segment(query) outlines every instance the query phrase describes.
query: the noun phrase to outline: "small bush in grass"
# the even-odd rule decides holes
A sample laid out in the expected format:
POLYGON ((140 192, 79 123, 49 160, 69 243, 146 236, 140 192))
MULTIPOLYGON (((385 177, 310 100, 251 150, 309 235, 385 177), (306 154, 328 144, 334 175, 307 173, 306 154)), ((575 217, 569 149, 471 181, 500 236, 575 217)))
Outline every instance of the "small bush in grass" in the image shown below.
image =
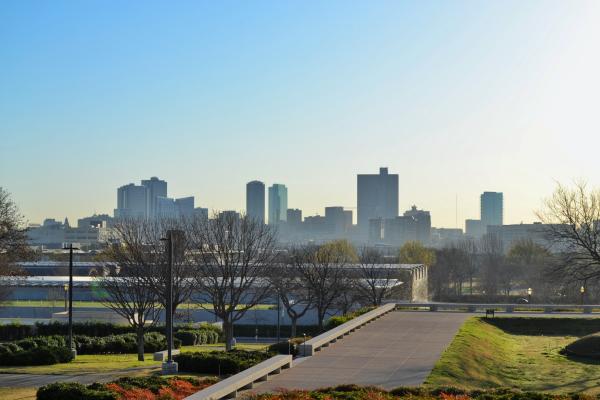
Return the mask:
POLYGON ((227 352, 222 351, 202 352, 193 352, 183 353, 175 356, 174 360, 178 363, 180 371, 221 375, 226 374, 234 374, 251 367, 271 357, 273 353, 268 353, 260 351, 231 350, 227 352))

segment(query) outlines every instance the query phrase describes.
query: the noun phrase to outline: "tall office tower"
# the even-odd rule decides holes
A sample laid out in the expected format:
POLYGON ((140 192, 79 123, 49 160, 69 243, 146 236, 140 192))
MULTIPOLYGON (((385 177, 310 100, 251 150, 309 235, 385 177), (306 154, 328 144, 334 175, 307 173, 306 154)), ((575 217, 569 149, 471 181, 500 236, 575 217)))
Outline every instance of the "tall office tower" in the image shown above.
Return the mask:
POLYGON ((152 218, 157 216, 157 209, 158 197, 167 197, 167 182, 160 179, 156 177, 152 177, 148 180, 142 180, 141 185, 147 188, 147 216, 152 218))
POLYGON ((503 225, 503 193, 499 192, 484 192, 481 196, 481 219, 482 229, 487 230, 487 226, 498 226, 503 225))
POLYGON ((352 229, 353 223, 353 214, 352 210, 344 210, 345 222, 345 230, 348 231, 352 229))
POLYGON ((327 233, 335 235, 343 235, 346 230, 346 216, 343 207, 325 207, 325 219, 327 226, 327 233))
POLYGON ((247 216, 256 219, 264 224, 265 222, 265 186, 263 182, 257 181, 252 181, 246 184, 246 212, 247 216))
POLYGON ((269 203, 268 207, 269 213, 269 219, 268 221, 269 225, 276 225, 282 221, 286 221, 287 217, 287 205, 288 201, 287 196, 287 189, 285 185, 281 184, 273 184, 269 189, 269 203))
POLYGON ((414 204, 409 211, 408 209, 404 214, 405 217, 412 217, 414 221, 416 228, 416 235, 415 239, 420 242, 427 245, 430 241, 431 235, 431 216, 429 211, 419 210, 414 204))
POLYGON ((147 188, 144 186, 137 186, 132 183, 118 188, 117 193, 117 207, 114 211, 115 218, 147 218, 147 188))
POLYGON ((196 207, 193 211, 193 215, 197 218, 204 220, 208 220, 208 208, 196 207))
POLYGON ((359 174, 357 177, 357 217, 358 227, 364 237, 369 234, 369 221, 372 219, 389 219, 398 216, 398 174, 388 174, 388 168, 380 168, 379 174, 359 174))

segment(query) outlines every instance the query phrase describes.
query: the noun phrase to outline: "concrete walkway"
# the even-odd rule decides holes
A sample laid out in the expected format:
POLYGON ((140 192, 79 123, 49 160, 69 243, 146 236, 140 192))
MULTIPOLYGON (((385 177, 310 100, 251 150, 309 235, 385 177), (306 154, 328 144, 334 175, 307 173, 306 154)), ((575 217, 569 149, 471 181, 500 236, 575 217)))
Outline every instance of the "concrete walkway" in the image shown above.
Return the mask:
POLYGON ((251 392, 255 393, 272 392, 281 389, 302 389, 307 390, 344 384, 373 385, 389 389, 401 386, 414 386, 422 384, 433 368, 441 354, 450 343, 465 319, 473 315, 465 313, 442 313, 402 312, 398 311, 390 313, 373 323, 367 325, 336 343, 310 357, 298 359, 293 368, 284 371, 278 375, 271 377, 269 381, 256 386, 251 392))

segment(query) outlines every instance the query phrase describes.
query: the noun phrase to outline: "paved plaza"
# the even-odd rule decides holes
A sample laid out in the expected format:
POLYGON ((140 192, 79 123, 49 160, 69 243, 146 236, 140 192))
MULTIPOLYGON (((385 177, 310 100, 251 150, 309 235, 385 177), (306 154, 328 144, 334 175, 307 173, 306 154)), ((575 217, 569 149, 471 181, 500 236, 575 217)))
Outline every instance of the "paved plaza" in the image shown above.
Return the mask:
POLYGON ((341 340, 318 352, 313 357, 301 358, 296 361, 293 368, 285 370, 280 374, 270 377, 268 382, 259 384, 251 391, 256 393, 274 391, 281 389, 313 389, 351 383, 361 385, 374 385, 389 389, 401 386, 414 386, 422 384, 433 368, 443 351, 450 343, 465 319, 473 315, 465 313, 448 313, 402 312, 390 312, 380 319, 365 326, 341 340))

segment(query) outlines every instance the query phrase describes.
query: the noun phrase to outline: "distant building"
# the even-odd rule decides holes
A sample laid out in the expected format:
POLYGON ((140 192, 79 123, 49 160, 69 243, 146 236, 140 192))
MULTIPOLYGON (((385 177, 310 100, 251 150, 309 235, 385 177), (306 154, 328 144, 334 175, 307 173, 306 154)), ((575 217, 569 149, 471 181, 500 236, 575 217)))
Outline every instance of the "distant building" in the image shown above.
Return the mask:
POLYGON ((465 234, 469 237, 473 239, 478 239, 482 237, 486 232, 486 228, 483 224, 481 220, 467 219, 465 222, 465 234))
POLYGON ((252 181, 246 184, 246 214, 250 217, 258 220, 262 223, 265 223, 265 186, 263 182, 257 181, 252 181))
POLYGON ((118 188, 117 193, 117 207, 114 212, 115 218, 147 218, 147 188, 144 186, 137 186, 132 183, 118 188))
POLYGON ((412 218, 413 222, 415 226, 415 236, 413 240, 419 241, 424 244, 428 244, 430 242, 431 234, 431 216, 429 211, 421 210, 417 209, 417 208, 414 204, 410 209, 403 213, 404 217, 412 218))
POLYGON ((184 198, 174 199, 166 197, 157 197, 156 202, 156 207, 154 215, 155 218, 168 218, 191 217, 194 213, 194 196, 184 198))
POLYGON ((268 221, 269 225, 276 225, 282 222, 286 221, 287 215, 288 195, 286 186, 282 184, 273 184, 269 189, 269 202, 268 206, 269 212, 269 219, 268 221))
POLYGON ((343 207, 325 207, 325 214, 326 232, 331 235, 338 236, 342 236, 346 231, 347 217, 344 211, 343 207))
POLYGON ((488 226, 498 226, 503 225, 503 193, 499 192, 484 192, 480 198, 481 222, 484 228, 488 226))
POLYGON ((368 240, 372 243, 380 243, 384 241, 385 235, 385 220, 382 218, 374 218, 369 220, 368 240))
POLYGON ((296 231, 296 232, 301 229, 302 223, 302 211, 299 209, 287 209, 287 225, 288 229, 292 231, 296 231))
POLYGON ((359 174, 357 177, 357 220, 359 229, 365 236, 370 230, 370 220, 381 218, 386 219, 395 218, 398 214, 398 174, 389 174, 387 168, 380 168, 379 174, 359 174))
POLYGON ((327 230, 327 226, 325 217, 317 215, 318 216, 308 216, 304 218, 303 226, 306 234, 308 238, 313 240, 322 238, 326 234, 327 230))
POLYGON ((111 226, 114 219, 107 214, 103 214, 97 215, 95 214, 91 216, 78 219, 78 227, 80 228, 95 227, 93 228, 107 227, 111 226))
POLYGON ((201 219, 208 220, 208 208, 196 207, 195 209, 194 207, 193 214, 194 216, 201 219))
POLYGON ((226 211, 221 211, 218 215, 219 218, 227 219, 231 218, 236 221, 240 219, 240 213, 236 212, 238 211, 230 210, 224 210, 226 211))
POLYGON ((148 180, 142 180, 141 183, 147 190, 146 194, 147 216, 153 218, 157 216, 158 198, 161 197, 167 197, 167 182, 160 179, 156 177, 152 177, 148 180))
MULTIPOLYGON (((504 251, 507 252, 519 241, 530 240, 537 244, 547 248, 552 251, 560 251, 565 249, 558 246, 549 238, 549 232, 552 225, 543 224, 538 222, 539 223, 525 224, 501 225, 503 226, 494 225, 488 226, 487 233, 495 236, 501 241, 504 251)), ((557 227, 560 225, 554 225, 557 227)))
POLYGON ((346 232, 349 232, 353 227, 353 214, 352 210, 344 210, 345 228, 346 232))
POLYGON ((432 238, 431 243, 433 247, 439 248, 452 245, 464 240, 465 239, 464 234, 462 229, 454 228, 432 228, 431 233, 432 238))

